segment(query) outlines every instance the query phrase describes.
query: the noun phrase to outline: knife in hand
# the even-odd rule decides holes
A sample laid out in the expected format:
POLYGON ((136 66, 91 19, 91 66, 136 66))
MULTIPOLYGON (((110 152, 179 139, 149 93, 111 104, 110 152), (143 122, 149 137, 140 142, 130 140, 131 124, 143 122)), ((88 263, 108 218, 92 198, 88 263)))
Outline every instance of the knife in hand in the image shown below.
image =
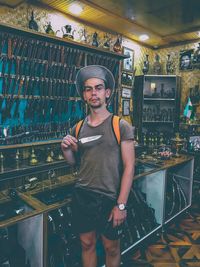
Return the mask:
POLYGON ((93 135, 95 136, 91 136, 78 139, 78 143, 79 141, 82 145, 83 144, 97 140, 101 138, 103 136, 101 135, 93 135))

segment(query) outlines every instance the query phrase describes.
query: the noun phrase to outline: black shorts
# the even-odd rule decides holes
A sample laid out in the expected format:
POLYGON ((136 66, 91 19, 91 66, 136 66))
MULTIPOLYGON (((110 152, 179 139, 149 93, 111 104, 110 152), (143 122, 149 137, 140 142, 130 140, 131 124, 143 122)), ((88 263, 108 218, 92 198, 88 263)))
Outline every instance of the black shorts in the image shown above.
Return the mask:
POLYGON ((116 240, 120 238, 122 231, 123 226, 121 225, 117 227, 113 227, 113 221, 108 222, 109 217, 111 211, 116 204, 116 201, 102 194, 80 188, 75 188, 73 193, 72 202, 72 223, 73 229, 76 234, 85 233, 95 231, 99 234, 103 235, 110 240, 116 240))

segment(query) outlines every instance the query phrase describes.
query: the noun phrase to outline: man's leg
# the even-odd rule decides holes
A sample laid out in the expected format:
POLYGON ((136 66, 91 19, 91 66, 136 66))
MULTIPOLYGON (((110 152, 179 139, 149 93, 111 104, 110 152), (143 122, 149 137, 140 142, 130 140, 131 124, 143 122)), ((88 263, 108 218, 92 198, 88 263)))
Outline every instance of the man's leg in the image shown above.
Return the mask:
POLYGON ((82 257, 83 267, 96 267, 97 265, 96 247, 96 234, 93 230, 92 232, 84 233, 80 234, 80 238, 82 247, 82 257))
POLYGON ((102 240, 104 247, 106 255, 106 267, 119 267, 120 265, 120 257, 121 259, 120 250, 120 240, 110 240, 106 238, 106 237, 102 235, 102 240))

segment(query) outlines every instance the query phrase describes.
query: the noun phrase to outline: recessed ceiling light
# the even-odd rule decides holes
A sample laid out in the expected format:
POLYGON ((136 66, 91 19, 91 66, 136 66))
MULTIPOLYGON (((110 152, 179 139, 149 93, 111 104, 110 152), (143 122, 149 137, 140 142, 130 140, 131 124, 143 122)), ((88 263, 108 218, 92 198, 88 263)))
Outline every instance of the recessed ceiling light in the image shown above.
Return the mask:
POLYGON ((83 8, 80 4, 76 3, 74 3, 69 6, 69 10, 72 14, 76 15, 80 15, 83 10, 83 8))
POLYGON ((141 41, 145 41, 149 39, 149 36, 147 34, 143 34, 139 36, 139 40, 141 41))

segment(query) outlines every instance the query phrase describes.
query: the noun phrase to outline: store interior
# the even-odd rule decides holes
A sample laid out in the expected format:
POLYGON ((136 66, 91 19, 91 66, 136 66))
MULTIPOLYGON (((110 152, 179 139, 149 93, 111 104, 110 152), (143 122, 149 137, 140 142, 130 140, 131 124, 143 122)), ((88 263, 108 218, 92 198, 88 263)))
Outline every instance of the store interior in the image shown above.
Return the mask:
MULTIPOLYGON (((88 108, 76 91, 75 78, 78 70, 87 65, 103 65, 111 71, 115 80, 115 91, 108 106, 108 110, 124 119, 132 125, 134 130, 136 158, 134 181, 129 200, 129 213, 121 243, 122 261, 121 266, 126 267, 138 266, 143 267, 193 267, 200 266, 200 95, 200 3, 194 0, 154 1, 142 0, 138 1, 62 0, 48 1, 0 0, 0 267, 81 267, 81 254, 80 241, 71 229, 71 197, 78 170, 66 164, 60 146, 63 137, 70 132, 73 125, 85 117, 88 112, 88 108)), ((100 239, 97 243, 98 267, 105 266, 105 255, 100 239)))

